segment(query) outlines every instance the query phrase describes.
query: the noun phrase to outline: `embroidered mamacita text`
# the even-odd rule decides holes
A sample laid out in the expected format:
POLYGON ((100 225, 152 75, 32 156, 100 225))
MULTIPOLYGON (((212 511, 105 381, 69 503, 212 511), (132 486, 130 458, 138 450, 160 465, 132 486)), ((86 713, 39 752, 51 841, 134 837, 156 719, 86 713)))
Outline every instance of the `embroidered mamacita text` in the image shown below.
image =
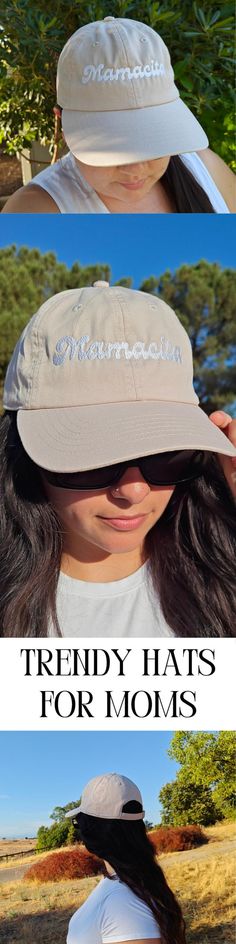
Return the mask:
POLYGON ((82 76, 82 83, 87 84, 93 82, 100 82, 134 80, 160 76, 165 74, 165 69, 164 64, 157 61, 151 60, 151 62, 143 65, 137 65, 133 67, 128 66, 119 68, 107 68, 104 63, 100 63, 97 67, 92 64, 85 65, 82 76))
POLYGON ((64 364, 66 360, 76 360, 80 361, 91 360, 108 360, 112 359, 119 360, 123 358, 126 360, 134 359, 174 361, 177 363, 182 363, 182 351, 180 347, 175 345, 168 339, 162 335, 159 342, 153 341, 146 347, 144 342, 140 340, 136 341, 131 348, 127 342, 106 342, 102 340, 97 340, 90 342, 90 338, 87 334, 78 339, 71 336, 64 336, 57 341, 53 357, 53 365, 60 366, 64 364))

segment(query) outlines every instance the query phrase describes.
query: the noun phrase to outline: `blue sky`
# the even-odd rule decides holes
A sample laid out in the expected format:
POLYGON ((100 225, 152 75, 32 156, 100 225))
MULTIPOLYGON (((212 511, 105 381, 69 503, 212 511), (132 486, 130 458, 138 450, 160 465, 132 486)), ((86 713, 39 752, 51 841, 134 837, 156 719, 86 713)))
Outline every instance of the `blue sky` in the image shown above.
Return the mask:
POLYGON ((177 766, 166 754, 172 736, 170 732, 132 732, 0 732, 0 752, 2 773, 0 791, 0 837, 10 838, 35 835, 40 825, 50 825, 50 815, 55 805, 63 805, 70 801, 79 799, 83 788, 90 778, 107 771, 116 771, 124 774, 137 783, 142 792, 147 819, 155 823, 159 821, 160 808, 157 797, 161 786, 170 780, 174 779, 177 766))
POLYGON ((65 262, 69 267, 77 260, 83 265, 101 262, 111 265, 113 282, 122 277, 131 275, 134 279, 134 287, 138 288, 142 280, 152 274, 160 275, 168 268, 172 271, 184 263, 192 264, 203 258, 211 262, 218 262, 224 267, 235 267, 235 224, 233 215, 182 214, 145 216, 127 215, 71 215, 9 215, 0 218, 0 248, 12 244, 39 248, 41 252, 54 251, 60 261, 65 262))

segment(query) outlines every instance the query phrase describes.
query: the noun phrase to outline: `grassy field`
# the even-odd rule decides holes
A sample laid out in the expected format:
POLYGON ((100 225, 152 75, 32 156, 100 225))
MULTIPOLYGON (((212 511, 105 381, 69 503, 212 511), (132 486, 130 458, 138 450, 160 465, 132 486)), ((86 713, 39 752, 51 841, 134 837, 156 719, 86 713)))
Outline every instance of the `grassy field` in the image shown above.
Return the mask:
MULTIPOLYGON (((17 853, 20 859, 21 854, 28 850, 34 851, 36 844, 36 838, 32 839, 10 840, 0 840, 0 868, 2 864, 1 858, 5 856, 12 855, 14 854, 15 858, 11 860, 11 865, 17 861, 17 857, 15 854, 17 853)), ((4 861, 4 867, 8 864, 4 861)))
MULTIPOLYGON (((235 862, 233 852, 230 847, 230 840, 235 836, 235 829, 232 824, 216 825, 207 830, 210 841, 210 856, 208 846, 202 847, 202 855, 200 860, 192 854, 189 861, 180 858, 187 853, 174 853, 168 856, 168 864, 165 865, 166 856, 160 856, 160 862, 169 883, 177 895, 183 909, 187 928, 187 944, 234 944, 235 940, 234 922, 235 918, 235 862), (229 841, 229 850, 223 854, 223 844, 229 841), (220 848, 222 842, 222 854, 220 848)), ((0 940, 1 944, 42 944, 65 944, 68 921, 74 910, 80 906, 98 882, 97 878, 43 884, 31 884, 25 880, 2 885, 1 894, 1 903, 0 940)))

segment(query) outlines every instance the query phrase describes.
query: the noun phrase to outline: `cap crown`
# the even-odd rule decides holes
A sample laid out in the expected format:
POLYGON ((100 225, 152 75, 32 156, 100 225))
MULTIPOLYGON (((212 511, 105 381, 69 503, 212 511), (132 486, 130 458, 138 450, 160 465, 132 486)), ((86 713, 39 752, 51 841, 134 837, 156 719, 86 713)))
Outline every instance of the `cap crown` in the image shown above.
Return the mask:
POLYGON ((137 400, 165 400, 198 404, 198 398, 193 387, 193 373, 191 345, 187 334, 174 312, 165 302, 149 294, 120 287, 90 287, 70 290, 57 294, 44 303, 25 328, 17 344, 7 371, 4 392, 4 405, 6 409, 18 410, 51 409, 95 404, 129 402, 137 400))
POLYGON ((143 810, 138 813, 123 812, 123 808, 129 801, 136 801, 142 805, 142 799, 141 794, 137 786, 128 777, 114 773, 108 773, 92 779, 85 788, 82 795, 80 808, 80 812, 100 818, 115 819, 125 819, 129 820, 136 819, 142 819, 144 815, 143 810))
POLYGON ((179 93, 174 83, 174 75, 168 50, 160 36, 148 26, 133 20, 118 18, 107 18, 104 20, 90 23, 76 31, 64 46, 58 61, 57 86, 57 97, 59 105, 64 109, 93 112, 133 109, 137 107, 144 107, 171 102, 179 97, 179 93))

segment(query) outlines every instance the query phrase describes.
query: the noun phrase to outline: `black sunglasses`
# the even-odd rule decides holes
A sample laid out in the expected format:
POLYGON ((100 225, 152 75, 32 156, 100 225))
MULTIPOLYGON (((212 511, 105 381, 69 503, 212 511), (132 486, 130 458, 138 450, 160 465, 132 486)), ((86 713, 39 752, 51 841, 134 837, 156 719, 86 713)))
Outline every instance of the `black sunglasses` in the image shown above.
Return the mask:
POLYGON ((180 450, 178 451, 161 453, 116 463, 102 468, 70 473, 65 472, 53 472, 41 469, 48 483, 60 488, 76 490, 96 490, 111 487, 117 483, 123 476, 127 468, 138 467, 147 484, 164 486, 175 485, 189 481, 201 475, 207 460, 207 454, 199 451, 180 450))

